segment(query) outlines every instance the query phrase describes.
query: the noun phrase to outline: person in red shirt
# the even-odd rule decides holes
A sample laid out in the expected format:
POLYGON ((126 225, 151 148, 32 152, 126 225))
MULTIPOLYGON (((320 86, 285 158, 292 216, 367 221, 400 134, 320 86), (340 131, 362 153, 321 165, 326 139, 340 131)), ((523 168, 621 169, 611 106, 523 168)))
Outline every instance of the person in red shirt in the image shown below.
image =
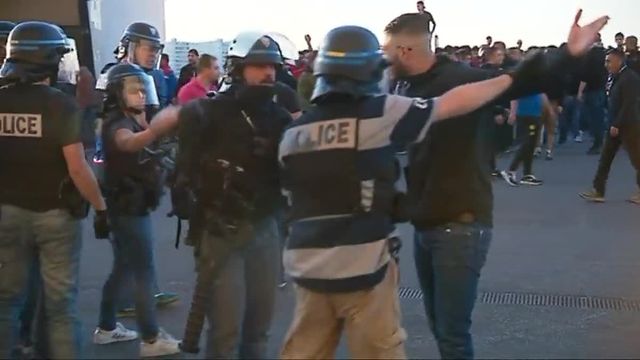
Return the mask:
POLYGON ((196 65, 197 75, 190 80, 190 82, 183 86, 178 93, 178 103, 182 105, 192 100, 200 98, 206 97, 209 92, 215 91, 220 75, 220 69, 217 58, 208 54, 204 54, 200 56, 196 65))

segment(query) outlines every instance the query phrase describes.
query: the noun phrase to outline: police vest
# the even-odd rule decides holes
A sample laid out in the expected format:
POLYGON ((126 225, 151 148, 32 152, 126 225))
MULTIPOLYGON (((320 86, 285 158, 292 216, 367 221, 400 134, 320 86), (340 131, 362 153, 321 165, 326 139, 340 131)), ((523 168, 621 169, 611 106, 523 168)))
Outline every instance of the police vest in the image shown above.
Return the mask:
POLYGON ((231 96, 222 94, 213 99, 198 99, 185 106, 181 112, 179 136, 180 140, 177 168, 192 179, 196 178, 198 199, 203 206, 230 209, 234 206, 219 206, 229 191, 237 193, 244 201, 254 204, 257 212, 268 213, 272 211, 271 204, 273 195, 279 196, 277 149, 278 140, 290 116, 274 104, 258 108, 243 107, 231 96), (256 137, 266 139, 268 143, 265 149, 259 149, 261 145, 255 142, 256 137))
POLYGON ((60 187, 64 179, 68 176, 67 166, 61 147, 80 141, 79 115, 74 99, 51 87, 43 85, 32 85, 18 84, 0 88, 0 203, 8 204, 35 211, 44 211, 64 207, 60 199, 60 187))
POLYGON ((395 183, 399 175, 395 157, 397 147, 423 137, 427 130, 431 107, 429 102, 421 103, 408 98, 393 96, 377 96, 355 103, 328 103, 314 108, 297 120, 286 132, 280 144, 279 155, 283 169, 283 187, 291 206, 290 236, 284 256, 285 268, 298 284, 313 290, 328 292, 349 292, 373 287, 383 279, 389 258, 387 243, 395 229, 391 217, 397 193, 395 183))

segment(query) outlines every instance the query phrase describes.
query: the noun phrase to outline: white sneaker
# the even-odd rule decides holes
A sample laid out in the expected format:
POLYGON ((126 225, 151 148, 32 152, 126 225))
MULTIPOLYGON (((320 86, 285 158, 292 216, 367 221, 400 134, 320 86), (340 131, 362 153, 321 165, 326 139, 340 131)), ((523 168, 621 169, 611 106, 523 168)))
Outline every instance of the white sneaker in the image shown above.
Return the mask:
POLYGON ((578 135, 574 138, 574 142, 578 143, 582 143, 583 141, 583 131, 579 131, 578 135))
POLYGON ((500 173, 503 178, 510 186, 514 186, 515 187, 519 185, 518 181, 516 180, 516 176, 515 172, 507 171, 501 171, 500 173))
POLYGON ((181 343, 163 330, 163 329, 159 329, 159 333, 154 343, 149 343, 142 340, 140 347, 140 357, 153 357, 164 356, 179 353, 180 351, 179 345, 181 343))
POLYGON ((106 331, 98 327, 94 332, 93 339, 94 344, 102 345, 116 342, 131 341, 137 339, 138 335, 136 331, 126 329, 122 324, 118 322, 115 329, 111 331, 106 331))

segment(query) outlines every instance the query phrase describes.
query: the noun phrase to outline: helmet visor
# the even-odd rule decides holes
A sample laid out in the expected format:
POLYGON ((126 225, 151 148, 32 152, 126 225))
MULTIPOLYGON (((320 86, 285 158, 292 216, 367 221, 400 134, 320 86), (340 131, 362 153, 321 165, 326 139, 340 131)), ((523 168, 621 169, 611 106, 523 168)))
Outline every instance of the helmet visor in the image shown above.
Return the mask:
POLYGON ((122 79, 122 95, 125 102, 128 107, 139 108, 143 109, 146 106, 158 106, 159 102, 154 82, 152 77, 146 74, 132 76, 127 76, 122 79))
POLYGON ((59 65, 58 78, 58 82, 63 83, 72 84, 76 85, 76 80, 77 74, 80 69, 76 48, 75 40, 71 39, 67 39, 69 47, 72 50, 64 54, 59 65))
POLYGON ((160 60, 160 56, 163 48, 162 44, 144 39, 142 39, 137 42, 130 42, 128 52, 129 61, 140 66, 145 69, 154 69, 158 68, 160 60))

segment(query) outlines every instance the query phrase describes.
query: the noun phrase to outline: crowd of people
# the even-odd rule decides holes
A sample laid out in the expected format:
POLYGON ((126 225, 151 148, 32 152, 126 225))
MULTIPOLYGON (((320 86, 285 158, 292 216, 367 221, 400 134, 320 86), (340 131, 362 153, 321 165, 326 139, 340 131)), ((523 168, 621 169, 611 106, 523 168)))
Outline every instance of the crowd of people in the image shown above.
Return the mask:
MULTIPOLYGON (((330 30, 319 49, 311 47, 311 35, 304 36, 308 47, 295 59, 283 57, 282 46, 269 34, 246 32, 235 37, 224 60, 189 50, 189 63, 175 74, 155 26, 139 22, 128 25, 115 51, 116 61, 105 67, 96 82, 97 93, 86 89, 93 80, 86 71, 72 98, 57 90, 59 63, 70 50, 65 33, 57 26, 42 22, 0 23, 0 41, 11 41, 0 74, 0 167, 13 170, 0 173, 0 283, 8 285, 0 288, 0 356, 32 357, 34 337, 39 357, 81 358, 76 308, 81 221, 93 206, 95 238, 111 240, 114 258, 112 270, 104 285, 93 342, 99 345, 140 339, 140 356, 148 357, 196 351, 204 318, 208 323, 206 358, 264 358, 274 308, 280 251, 287 276, 295 282, 296 309, 280 355, 284 358, 332 358, 344 329, 351 356, 358 358, 406 358, 398 291, 398 240, 393 224, 410 221, 415 229, 414 256, 428 320, 442 358, 474 358, 470 327, 479 278, 491 243, 493 220, 492 174, 512 185, 542 185, 532 170, 536 153, 552 161, 554 146, 592 134, 591 154, 602 154, 593 189, 579 195, 591 201, 604 201, 605 181, 614 155, 623 144, 640 175, 639 55, 636 37, 616 34, 616 47, 606 51, 598 35, 609 19, 605 16, 581 28, 578 12, 566 44, 522 50, 522 42, 511 48, 489 37, 482 47, 432 47, 436 21, 419 0, 416 13, 401 14, 386 25, 383 45, 368 29, 349 25, 330 30), (194 247, 198 274, 184 338, 180 342, 157 325, 156 307, 177 301, 177 295, 161 291, 156 277, 151 213, 157 209, 167 185, 171 191, 172 214, 190 222, 185 243, 194 247), (80 109, 99 102, 96 156, 85 154, 82 144, 95 145, 82 137, 80 109), (166 167, 160 145, 168 138, 177 140, 177 154, 166 167), (507 170, 497 169, 496 155, 516 149, 507 170), (139 331, 127 330, 116 318, 135 315, 139 331), (394 188, 403 173, 407 183, 406 195, 394 188), (408 153, 408 167, 401 169, 396 154, 408 153), (522 164, 523 176, 518 180, 515 173, 522 164)), ((630 199, 640 205, 640 194, 630 199)))

